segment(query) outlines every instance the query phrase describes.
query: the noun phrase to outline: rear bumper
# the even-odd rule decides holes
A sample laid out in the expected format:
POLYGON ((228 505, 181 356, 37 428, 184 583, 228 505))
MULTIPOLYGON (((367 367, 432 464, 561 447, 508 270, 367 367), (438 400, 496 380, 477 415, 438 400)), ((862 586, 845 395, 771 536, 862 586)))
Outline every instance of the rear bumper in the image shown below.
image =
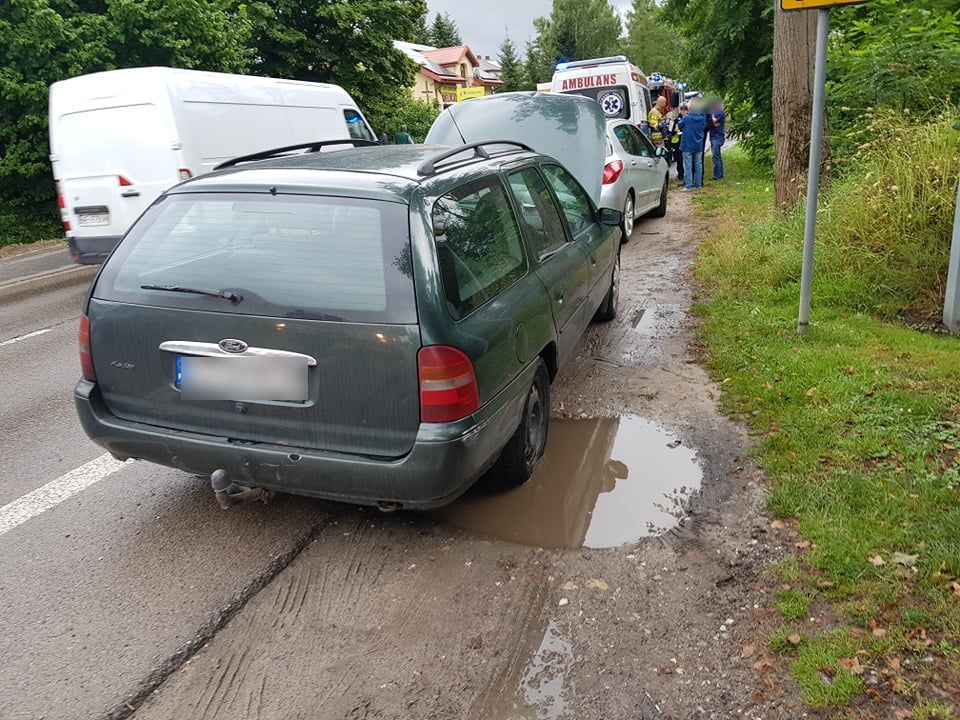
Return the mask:
POLYGON ((77 264, 99 264, 103 263, 122 238, 119 236, 80 237, 68 236, 67 241, 71 257, 77 264))
POLYGON ((222 467, 238 483, 292 493, 358 504, 397 503, 406 508, 422 509, 446 505, 468 489, 496 460, 518 425, 526 392, 533 375, 533 365, 475 414, 455 423, 421 425, 414 445, 405 457, 389 460, 266 444, 233 441, 225 437, 180 431, 128 421, 114 416, 104 404, 97 384, 81 380, 75 388, 75 402, 82 426, 92 440, 118 457, 142 459, 196 474, 207 474, 222 467))

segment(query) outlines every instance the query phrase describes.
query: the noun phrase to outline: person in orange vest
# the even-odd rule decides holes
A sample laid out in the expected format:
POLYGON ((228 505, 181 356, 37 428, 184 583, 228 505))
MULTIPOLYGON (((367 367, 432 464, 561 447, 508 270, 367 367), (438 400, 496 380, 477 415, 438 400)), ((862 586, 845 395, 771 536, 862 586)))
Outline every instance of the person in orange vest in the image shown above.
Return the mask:
POLYGON ((648 114, 648 121, 650 129, 650 139, 656 147, 663 146, 663 130, 661 126, 664 120, 664 114, 667 104, 667 100, 664 96, 658 97, 654 106, 648 114))

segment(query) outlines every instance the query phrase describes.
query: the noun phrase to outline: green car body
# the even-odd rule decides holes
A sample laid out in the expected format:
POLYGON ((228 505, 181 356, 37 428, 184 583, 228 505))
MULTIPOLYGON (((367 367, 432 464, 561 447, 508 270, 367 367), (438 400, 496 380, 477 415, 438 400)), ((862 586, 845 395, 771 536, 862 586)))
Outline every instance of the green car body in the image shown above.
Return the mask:
POLYGON ((547 420, 536 426, 534 400, 549 417, 549 391, 542 386, 544 373, 552 380, 595 315, 615 313, 620 241, 619 212, 598 210, 585 192, 580 197, 555 159, 507 145, 489 152, 465 149, 424 174, 423 163, 451 150, 436 146, 385 146, 321 152, 271 159, 214 172, 170 189, 144 214, 105 263, 91 289, 81 326, 81 357, 85 372, 74 393, 79 417, 88 436, 117 457, 142 459, 201 475, 222 469, 239 484, 355 503, 424 508, 448 504, 498 462, 512 462, 510 482, 523 482, 543 451, 547 420), (195 400, 184 397, 186 356, 227 357, 232 342, 244 356, 256 351, 309 357, 305 397, 295 401, 195 400), (424 405, 431 374, 423 348, 438 346, 453 363, 458 352, 468 360, 463 381, 443 375, 429 397, 456 398, 470 412, 458 418, 446 403, 438 411, 424 405), (215 275, 226 294, 170 291, 170 285, 197 283, 215 275), (555 211, 548 227, 528 221, 531 213, 550 216, 547 197, 555 211), (537 188, 537 204, 520 186, 537 188), (298 304, 300 295, 317 299, 308 307, 298 304), (518 441, 526 462, 516 467, 518 441))

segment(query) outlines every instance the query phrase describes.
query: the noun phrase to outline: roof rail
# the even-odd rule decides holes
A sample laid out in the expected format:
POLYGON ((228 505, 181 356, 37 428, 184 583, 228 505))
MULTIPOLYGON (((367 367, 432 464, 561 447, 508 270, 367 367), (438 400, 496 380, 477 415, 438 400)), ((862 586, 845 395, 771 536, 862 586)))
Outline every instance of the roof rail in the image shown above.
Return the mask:
POLYGON ((486 159, 505 154, 510 154, 524 151, 535 152, 532 148, 525 144, 509 140, 487 140, 462 145, 442 152, 424 161, 417 169, 418 175, 423 176, 433 175, 438 172, 436 168, 438 163, 472 149, 474 153, 470 159, 486 159), (516 149, 491 155, 484 146, 505 145, 515 147, 516 149))
POLYGON ((285 154, 296 150, 304 150, 308 152, 318 152, 321 148, 335 145, 350 144, 356 147, 380 145, 378 142, 362 139, 337 139, 292 145, 263 151, 230 159, 215 166, 213 170, 218 170, 236 166, 241 163, 249 162, 285 156, 285 154))

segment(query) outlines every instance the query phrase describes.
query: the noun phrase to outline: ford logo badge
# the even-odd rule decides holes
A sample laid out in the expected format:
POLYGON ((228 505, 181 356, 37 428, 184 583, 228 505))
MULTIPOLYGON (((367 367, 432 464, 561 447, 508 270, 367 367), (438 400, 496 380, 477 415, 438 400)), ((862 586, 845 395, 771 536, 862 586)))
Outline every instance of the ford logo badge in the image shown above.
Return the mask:
POLYGON ((245 352, 248 348, 248 344, 240 339, 228 339, 219 340, 218 347, 223 351, 229 353, 237 354, 245 352))

